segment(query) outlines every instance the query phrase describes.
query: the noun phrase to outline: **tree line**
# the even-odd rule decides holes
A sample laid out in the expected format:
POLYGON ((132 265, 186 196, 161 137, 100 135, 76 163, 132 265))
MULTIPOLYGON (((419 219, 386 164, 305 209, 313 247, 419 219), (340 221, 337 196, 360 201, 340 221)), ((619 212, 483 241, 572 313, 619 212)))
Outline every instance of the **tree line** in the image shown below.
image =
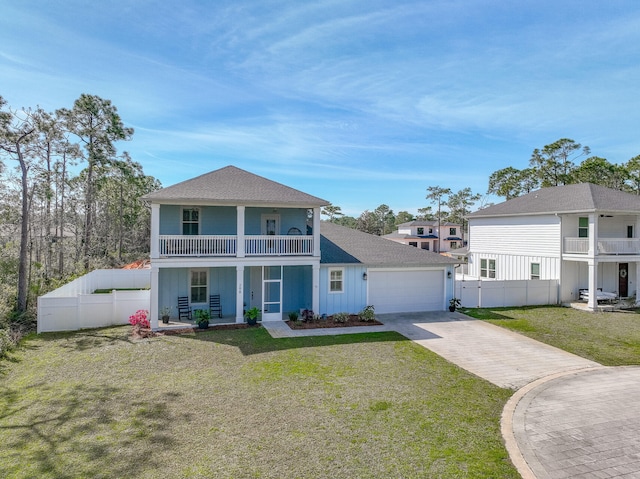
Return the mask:
POLYGON ((134 132, 132 128, 126 127, 111 101, 92 95, 82 94, 71 107, 48 112, 40 108, 11 108, 0 95, 0 329, 13 321, 32 318, 36 297, 94 268, 116 267, 149 254, 150 210, 140 200, 140 196, 160 188, 160 182, 144 173, 142 166, 126 152, 118 153, 116 142, 130 140, 134 132))
MULTIPOLYGON (((562 138, 540 149, 533 149, 528 168, 518 169, 510 166, 496 171, 490 175, 486 194, 501 197, 508 200, 541 188, 576 183, 591 183, 635 194, 640 194, 640 154, 621 164, 610 163, 607 159, 597 156, 591 156, 591 149, 570 139, 562 138)), ((322 214, 328 217, 329 221, 376 235, 383 235, 393 232, 400 224, 412 221, 426 221, 449 222, 462 225, 463 235, 466 230, 465 216, 474 211, 494 204, 482 201, 487 197, 473 191, 468 187, 454 193, 450 188, 438 186, 428 186, 425 197, 432 204, 418 209, 416 215, 403 210, 396 214, 384 203, 372 210, 366 210, 357 217, 343 215, 340 206, 330 205, 322 209, 322 214)))

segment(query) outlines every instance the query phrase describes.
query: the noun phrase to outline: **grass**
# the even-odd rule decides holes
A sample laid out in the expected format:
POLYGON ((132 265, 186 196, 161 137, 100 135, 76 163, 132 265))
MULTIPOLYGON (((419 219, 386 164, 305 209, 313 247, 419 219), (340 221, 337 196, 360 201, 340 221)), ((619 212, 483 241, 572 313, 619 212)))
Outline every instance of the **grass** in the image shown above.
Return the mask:
POLYGON ((607 366, 634 365, 640 364, 640 314, 636 311, 591 313, 570 308, 550 307, 497 308, 464 309, 463 313, 515 331, 535 339, 607 366))
POLYGON ((133 342, 129 338, 129 326, 62 334, 48 334, 29 339, 0 373, 0 469, 7 478, 107 478, 126 477, 149 478, 497 478, 519 478, 509 460, 499 430, 499 416, 512 391, 499 388, 464 371, 394 332, 283 339, 272 339, 264 329, 206 332, 195 335, 167 336, 133 342))

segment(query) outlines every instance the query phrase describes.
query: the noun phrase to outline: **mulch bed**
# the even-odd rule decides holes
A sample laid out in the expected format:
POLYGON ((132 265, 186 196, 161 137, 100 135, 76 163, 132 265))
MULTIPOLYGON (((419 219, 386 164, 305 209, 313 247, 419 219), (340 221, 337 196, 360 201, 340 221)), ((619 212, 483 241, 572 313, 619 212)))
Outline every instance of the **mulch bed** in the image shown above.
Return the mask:
POLYGON ((351 315, 349 320, 343 323, 335 322, 330 316, 326 320, 312 321, 304 321, 300 320, 296 321, 285 321, 291 329, 306 329, 329 328, 354 327, 359 326, 371 326, 380 325, 384 324, 376 320, 368 321, 361 321, 357 315, 351 315))

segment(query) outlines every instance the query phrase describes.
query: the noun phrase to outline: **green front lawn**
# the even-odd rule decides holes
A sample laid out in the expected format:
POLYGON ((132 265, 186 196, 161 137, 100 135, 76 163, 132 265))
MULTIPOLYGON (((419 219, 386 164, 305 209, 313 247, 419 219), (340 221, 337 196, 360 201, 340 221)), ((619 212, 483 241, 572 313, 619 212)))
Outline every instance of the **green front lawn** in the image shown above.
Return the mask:
POLYGON ((0 363, 0 472, 7 478, 356 478, 519 478, 508 458, 499 430, 500 413, 512 390, 500 389, 466 372, 394 332, 273 340, 264 329, 217 331, 181 336, 167 336, 135 342, 129 341, 129 326, 65 334, 47 334, 28 340, 11 362, 0 363))
POLYGON ((592 313, 564 307, 527 307, 525 308, 495 308, 463 309, 465 314, 518 332, 532 338, 608 366, 629 365, 640 365, 640 314, 636 311, 592 313))

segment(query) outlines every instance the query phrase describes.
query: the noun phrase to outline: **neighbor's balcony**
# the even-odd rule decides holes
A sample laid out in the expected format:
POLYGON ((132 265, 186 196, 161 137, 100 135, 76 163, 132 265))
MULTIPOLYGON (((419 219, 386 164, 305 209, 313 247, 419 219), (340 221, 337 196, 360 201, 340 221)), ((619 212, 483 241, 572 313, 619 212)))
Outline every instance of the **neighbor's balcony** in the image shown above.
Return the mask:
MULTIPOLYGON (((598 255, 631 255, 640 254, 640 239, 632 238, 605 238, 597 240, 598 255)), ((573 254, 587 254, 589 249, 589 238, 584 238, 566 237, 564 240, 564 247, 563 252, 573 254)))
MULTIPOLYGON (((164 257, 200 257, 204 256, 225 257, 237 256, 237 235, 159 235, 159 256, 164 257)), ((313 255, 313 236, 298 236, 280 235, 256 236, 244 236, 245 256, 272 256, 295 255, 313 255)))

